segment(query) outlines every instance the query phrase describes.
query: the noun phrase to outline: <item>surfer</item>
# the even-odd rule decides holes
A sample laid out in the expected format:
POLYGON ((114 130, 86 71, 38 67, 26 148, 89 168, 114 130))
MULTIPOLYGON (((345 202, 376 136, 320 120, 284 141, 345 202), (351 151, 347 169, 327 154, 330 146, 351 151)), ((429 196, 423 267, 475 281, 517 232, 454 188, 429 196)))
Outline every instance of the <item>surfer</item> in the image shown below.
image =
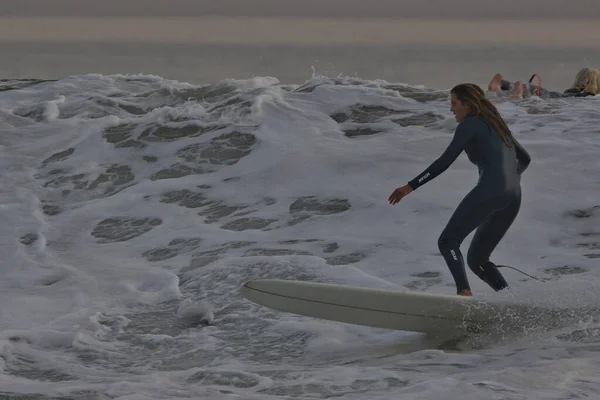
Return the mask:
POLYGON ((582 68, 577 74, 571 87, 562 93, 548 90, 541 86, 541 79, 538 74, 534 74, 526 84, 519 80, 513 83, 503 79, 500 73, 495 74, 488 85, 488 90, 502 97, 508 97, 512 99, 521 99, 529 97, 533 95, 546 99, 551 98, 574 97, 585 97, 600 94, 600 70, 589 68, 582 68), (537 85, 532 83, 537 77, 537 85))
POLYGON ((508 284, 494 263, 489 260, 491 254, 511 225, 518 213, 521 202, 520 177, 531 161, 529 154, 517 141, 494 105, 486 99, 484 91, 476 85, 467 83, 455 86, 451 91, 451 109, 458 124, 451 142, 443 154, 418 176, 405 185, 394 190, 387 200, 394 206, 405 196, 436 177, 446 170, 464 150, 470 161, 479 168, 479 179, 477 184, 465 197, 454 212, 438 240, 439 249, 445 260, 455 281, 458 295, 473 296, 465 270, 464 261, 459 247, 467 235, 477 228, 467 255, 467 264, 474 273, 496 291, 506 288, 508 284))

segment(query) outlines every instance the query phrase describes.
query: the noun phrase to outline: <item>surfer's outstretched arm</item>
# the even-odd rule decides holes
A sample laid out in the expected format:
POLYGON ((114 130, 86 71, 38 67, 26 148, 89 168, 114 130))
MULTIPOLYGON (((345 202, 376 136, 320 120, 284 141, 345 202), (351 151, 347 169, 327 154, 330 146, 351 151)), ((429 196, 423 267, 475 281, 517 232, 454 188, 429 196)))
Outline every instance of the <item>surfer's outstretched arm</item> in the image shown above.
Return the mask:
POLYGON ((473 118, 467 118, 456 127, 453 139, 443 154, 424 171, 406 185, 398 188, 388 197, 388 202, 393 205, 397 204, 402 198, 417 188, 432 180, 446 170, 456 159, 464 149, 467 142, 471 139, 478 129, 478 123, 483 122, 473 118))
POLYGON ((475 118, 468 118, 457 126, 453 139, 443 154, 424 171, 419 175, 407 184, 414 190, 435 178, 446 170, 456 159, 464 149, 467 142, 471 139, 478 129, 480 121, 475 118))

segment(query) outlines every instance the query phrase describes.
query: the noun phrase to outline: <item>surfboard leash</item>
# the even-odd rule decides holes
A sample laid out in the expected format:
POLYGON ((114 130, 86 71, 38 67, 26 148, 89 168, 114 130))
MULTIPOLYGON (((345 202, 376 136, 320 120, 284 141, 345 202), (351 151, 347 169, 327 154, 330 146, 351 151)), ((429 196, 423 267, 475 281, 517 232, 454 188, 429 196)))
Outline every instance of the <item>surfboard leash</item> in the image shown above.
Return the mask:
POLYGON ((498 266, 496 267, 505 268, 509 268, 514 270, 535 280, 542 282, 547 282, 547 281, 536 277, 528 274, 514 267, 510 266, 502 265, 503 266, 498 266))

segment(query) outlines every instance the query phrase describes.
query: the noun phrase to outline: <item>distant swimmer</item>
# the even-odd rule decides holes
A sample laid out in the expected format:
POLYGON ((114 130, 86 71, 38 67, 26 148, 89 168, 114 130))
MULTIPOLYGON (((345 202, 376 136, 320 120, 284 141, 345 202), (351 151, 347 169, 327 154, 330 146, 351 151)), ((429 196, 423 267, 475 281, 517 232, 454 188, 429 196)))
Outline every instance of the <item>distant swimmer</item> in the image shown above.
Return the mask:
POLYGON ((458 295, 473 296, 466 274, 463 257, 459 248, 464 239, 476 229, 467 256, 467 264, 474 273, 497 292, 509 286, 495 264, 490 261, 490 256, 515 219, 520 209, 521 199, 520 177, 531 161, 529 154, 517 141, 496 108, 485 97, 484 90, 473 84, 460 84, 451 89, 451 110, 459 123, 456 129, 452 140, 443 154, 419 175, 405 185, 394 190, 387 200, 394 205, 414 190, 435 178, 447 169, 464 150, 472 163, 478 167, 479 173, 478 183, 465 197, 454 212, 438 240, 439 249, 445 260, 455 281, 458 295))
POLYGON ((534 74, 526 84, 519 80, 513 83, 503 79, 500 73, 495 74, 488 86, 488 90, 497 94, 502 97, 508 97, 512 99, 523 99, 534 95, 544 99, 553 98, 576 97, 585 97, 600 94, 600 70, 589 68, 582 68, 577 74, 572 86, 568 89, 561 93, 547 90, 541 86, 541 79, 538 74, 534 74), (537 84, 534 83, 537 77, 537 84))

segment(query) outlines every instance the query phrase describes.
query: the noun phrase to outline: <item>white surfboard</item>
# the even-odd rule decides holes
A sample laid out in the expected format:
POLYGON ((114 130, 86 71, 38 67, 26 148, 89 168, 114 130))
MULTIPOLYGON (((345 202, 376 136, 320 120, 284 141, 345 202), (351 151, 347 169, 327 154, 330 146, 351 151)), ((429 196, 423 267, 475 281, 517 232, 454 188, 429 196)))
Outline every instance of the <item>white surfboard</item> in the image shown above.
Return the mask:
POLYGON ((241 289, 242 295, 248 300, 273 309, 316 318, 374 327, 425 333, 436 336, 446 336, 463 335, 473 331, 480 331, 500 323, 506 329, 529 325, 543 317, 547 319, 553 311, 513 303, 482 301, 475 298, 453 295, 442 295, 410 291, 398 291, 299 281, 271 279, 248 281, 241 289))

